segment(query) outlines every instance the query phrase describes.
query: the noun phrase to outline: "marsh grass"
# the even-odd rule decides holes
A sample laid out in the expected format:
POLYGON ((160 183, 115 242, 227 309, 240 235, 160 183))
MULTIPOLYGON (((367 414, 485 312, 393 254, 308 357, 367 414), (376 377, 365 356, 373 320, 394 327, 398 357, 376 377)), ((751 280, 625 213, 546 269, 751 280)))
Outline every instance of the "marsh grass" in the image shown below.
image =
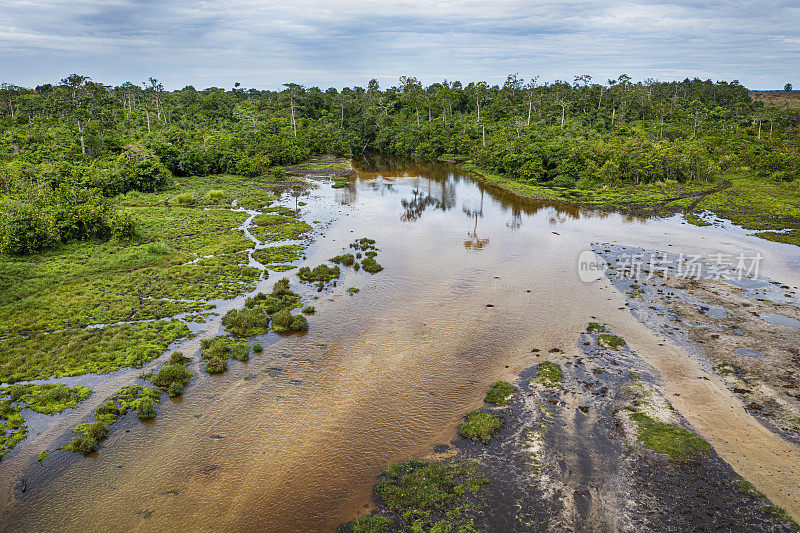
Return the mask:
POLYGON ((246 343, 239 341, 235 341, 226 336, 218 336, 211 339, 203 339, 201 343, 201 358, 205 363, 205 369, 210 374, 218 374, 224 372, 227 368, 227 361, 230 357, 242 361, 247 361, 249 358, 250 348, 246 343))
POLYGON ((485 444, 489 443, 493 434, 501 429, 503 422, 501 416, 492 412, 485 412, 474 410, 466 413, 464 422, 460 423, 458 427, 459 434, 463 437, 485 444))

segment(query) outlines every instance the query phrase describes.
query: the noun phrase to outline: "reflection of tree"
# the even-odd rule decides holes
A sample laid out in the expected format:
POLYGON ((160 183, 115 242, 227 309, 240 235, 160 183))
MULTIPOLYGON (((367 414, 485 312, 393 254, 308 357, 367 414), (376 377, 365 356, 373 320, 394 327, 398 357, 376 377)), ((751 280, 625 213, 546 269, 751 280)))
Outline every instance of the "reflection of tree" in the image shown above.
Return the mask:
POLYGON ((483 217, 483 209, 484 191, 481 189, 481 197, 479 209, 473 211, 468 208, 464 207, 463 212, 469 216, 474 218, 475 222, 472 232, 468 233, 468 239, 463 242, 466 249, 473 250, 480 250, 490 243, 488 238, 483 239, 479 238, 477 233, 478 219, 483 217))
POLYGON ((446 181, 441 181, 437 197, 437 191, 433 190, 431 186, 432 180, 426 180, 427 187, 427 191, 423 192, 420 188, 418 183, 416 188, 412 191, 413 199, 402 199, 401 203, 405 211, 400 219, 405 222, 412 222, 417 220, 421 217, 425 210, 430 207, 444 211, 452 208, 455 204, 455 188, 453 184, 446 181))

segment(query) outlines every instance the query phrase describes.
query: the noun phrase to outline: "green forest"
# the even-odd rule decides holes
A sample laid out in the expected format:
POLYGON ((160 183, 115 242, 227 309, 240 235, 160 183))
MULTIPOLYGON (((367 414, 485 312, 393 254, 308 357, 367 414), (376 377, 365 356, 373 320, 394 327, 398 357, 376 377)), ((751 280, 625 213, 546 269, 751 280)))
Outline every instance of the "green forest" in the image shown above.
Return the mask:
MULTIPOLYGON (((441 82, 425 86, 414 77, 401 77, 396 85, 383 90, 375 79, 363 87, 321 89, 290 83, 278 91, 216 87, 167 91, 158 80, 110 86, 75 73, 57 83, 28 88, 5 83, 0 90, 0 254, 23 255, 80 239, 126 239, 136 234, 136 222, 113 198, 129 191, 160 191, 175 177, 232 174, 251 178, 269 174, 318 154, 355 155, 369 151, 421 159, 457 161, 512 190, 541 198, 566 199, 579 204, 616 208, 705 190, 735 180, 727 198, 710 199, 708 207, 754 230, 797 228, 796 200, 800 178, 800 113, 755 101, 740 83, 692 79, 677 82, 633 81, 627 74, 600 84, 587 75, 575 76, 573 82, 540 83, 510 74, 504 84, 441 82), (744 214, 737 206, 755 204, 759 212, 744 214)), ((793 243, 798 233, 767 233, 763 236, 793 243)))

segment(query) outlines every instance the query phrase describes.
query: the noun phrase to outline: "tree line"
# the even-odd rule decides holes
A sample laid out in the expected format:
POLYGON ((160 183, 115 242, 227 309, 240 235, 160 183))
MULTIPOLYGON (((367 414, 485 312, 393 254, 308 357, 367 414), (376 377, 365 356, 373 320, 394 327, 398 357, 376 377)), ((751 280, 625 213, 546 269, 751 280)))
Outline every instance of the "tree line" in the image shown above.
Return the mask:
POLYGON ((649 79, 635 82, 625 74, 598 84, 589 74, 551 83, 509 75, 503 85, 443 81, 426 86, 414 77, 404 76, 387 89, 373 79, 364 87, 318 89, 288 82, 279 90, 221 88, 166 90, 157 78, 110 87, 83 75, 73 74, 56 83, 29 88, 5 83, 0 86, 0 252, 25 253, 75 239, 129 235, 134 224, 115 209, 112 197, 131 190, 150 191, 164 187, 172 176, 228 173, 258 177, 276 166, 295 164, 314 154, 346 155, 374 151, 423 159, 469 160, 482 169, 522 181, 556 187, 585 189, 631 183, 712 180, 728 172, 750 172, 765 179, 788 181, 800 178, 800 151, 798 147, 798 114, 751 100, 748 90, 739 83, 694 79, 666 82, 649 79))

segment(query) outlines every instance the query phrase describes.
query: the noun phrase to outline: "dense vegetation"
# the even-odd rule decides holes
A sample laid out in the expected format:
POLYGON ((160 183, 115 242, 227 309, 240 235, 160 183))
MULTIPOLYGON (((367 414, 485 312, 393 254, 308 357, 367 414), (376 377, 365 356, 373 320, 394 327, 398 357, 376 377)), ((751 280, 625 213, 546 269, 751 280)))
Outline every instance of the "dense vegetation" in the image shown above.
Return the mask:
MULTIPOLYGON (((705 181, 743 170, 760 179, 788 182, 800 178, 797 109, 771 107, 753 99, 741 84, 687 79, 681 82, 633 81, 625 74, 605 83, 594 83, 590 76, 576 76, 573 82, 536 83, 511 75, 502 86, 447 81, 424 86, 412 77, 402 77, 396 86, 382 90, 374 79, 365 87, 320 90, 287 83, 282 91, 186 87, 170 93, 154 78, 141 85, 105 86, 84 76, 72 75, 57 84, 27 88, 4 84, 0 91, 0 252, 22 254, 77 239, 129 238, 135 230, 134 221, 109 198, 128 191, 158 191, 173 177, 227 173, 250 177, 281 172, 274 167, 296 163, 316 153, 349 154, 372 150, 427 159, 446 158, 472 161, 478 168, 526 183, 585 190, 622 183, 705 181)), ((223 191, 208 191, 205 201, 218 202, 223 191)), ((177 199, 191 205, 197 198, 177 199)))

